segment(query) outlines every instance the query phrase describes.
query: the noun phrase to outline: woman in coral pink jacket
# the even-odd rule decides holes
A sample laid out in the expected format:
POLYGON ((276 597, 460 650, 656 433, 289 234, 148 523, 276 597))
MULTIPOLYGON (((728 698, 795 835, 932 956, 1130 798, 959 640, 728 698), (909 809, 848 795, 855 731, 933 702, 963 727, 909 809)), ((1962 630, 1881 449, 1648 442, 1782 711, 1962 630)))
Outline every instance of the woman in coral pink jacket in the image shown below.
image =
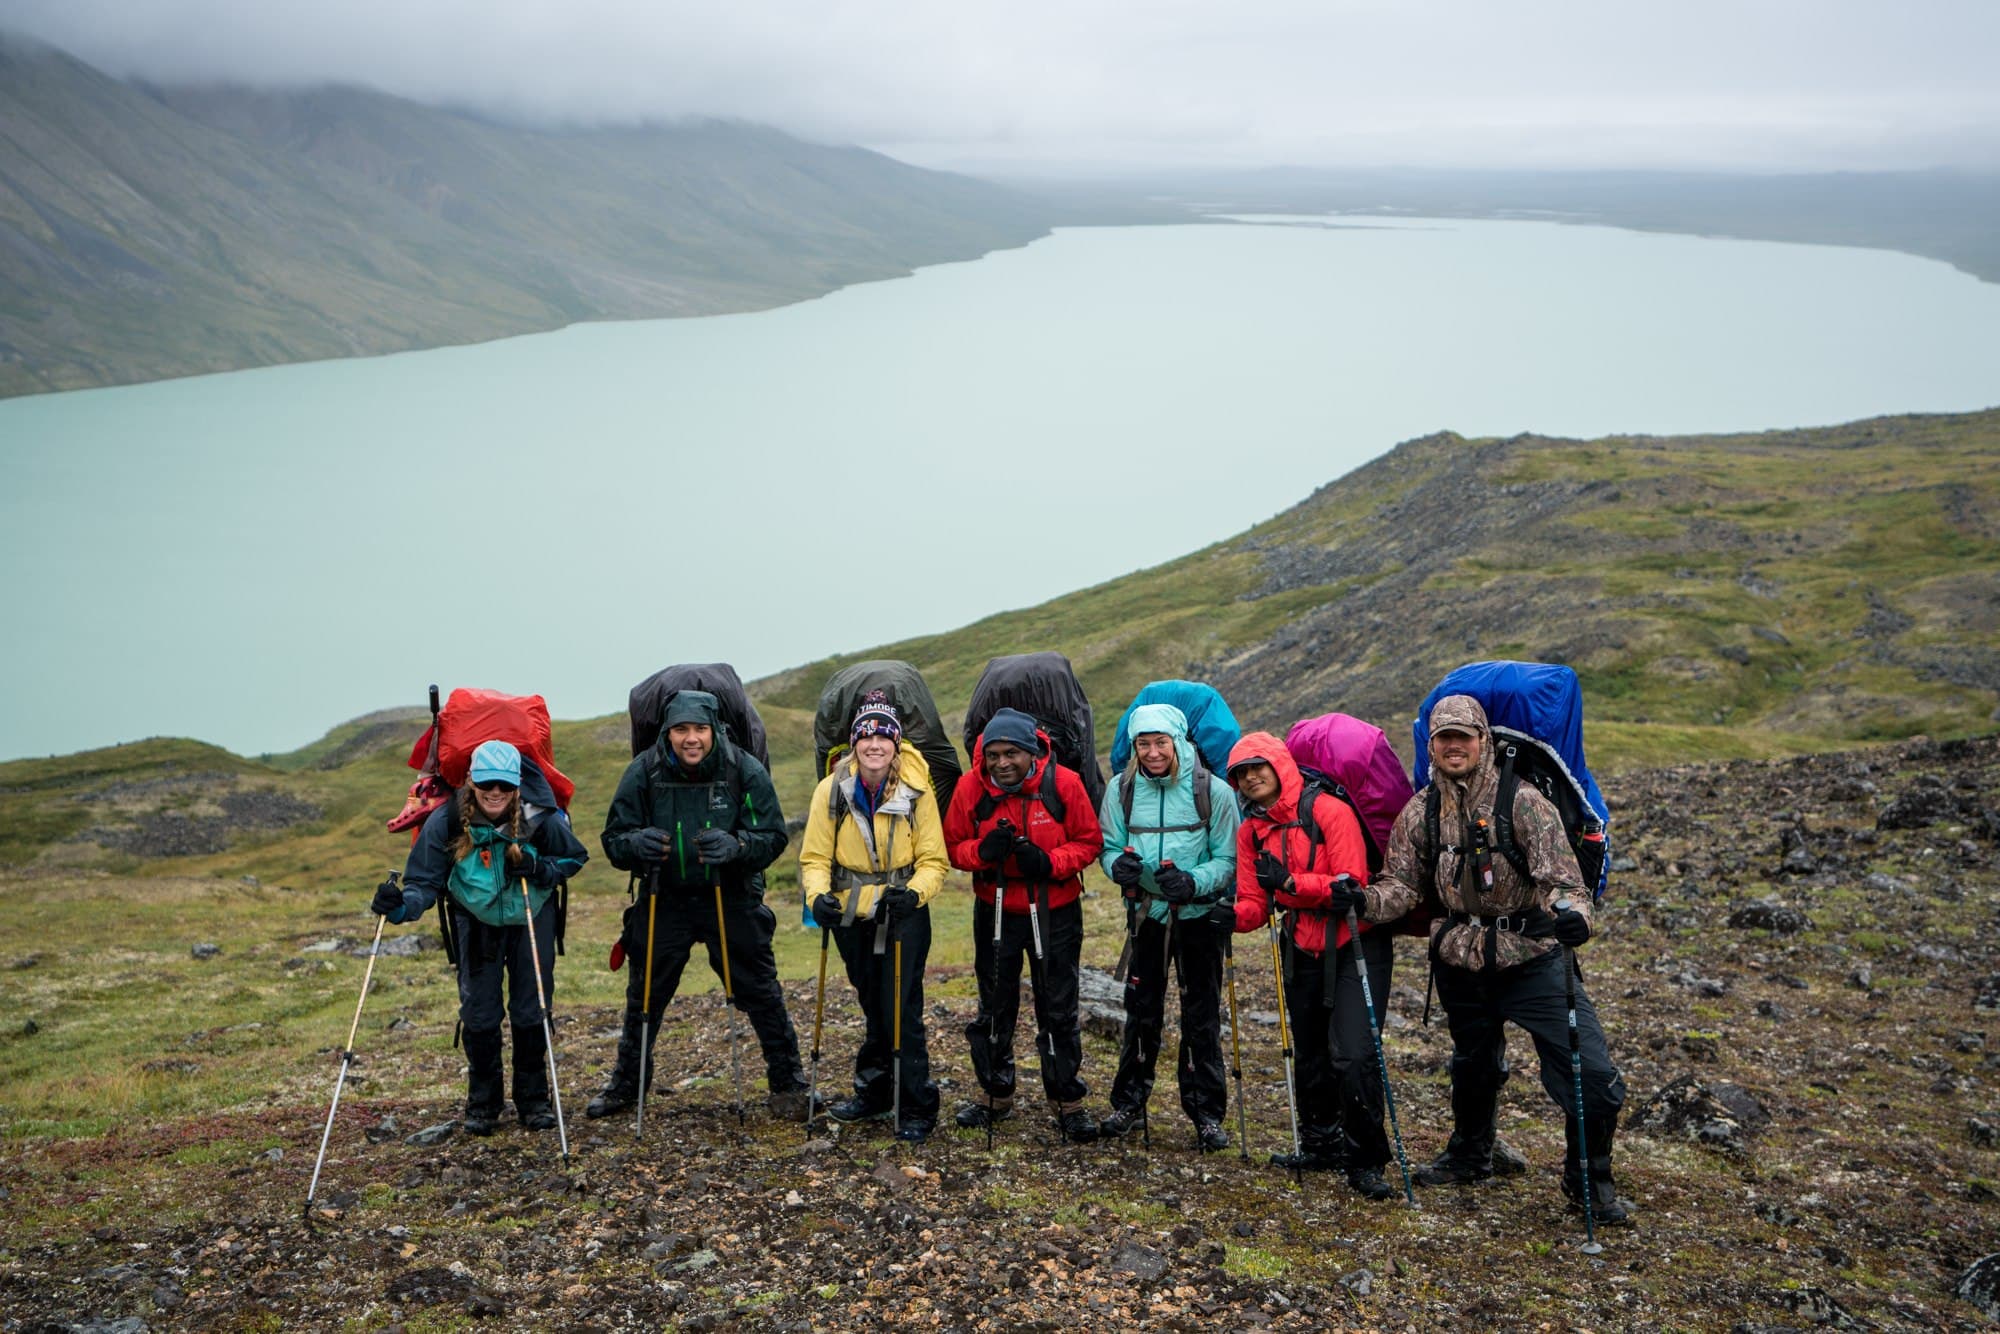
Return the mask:
POLYGON ((1362 923, 1359 941, 1350 940, 1346 918, 1333 916, 1326 905, 1335 878, 1345 876, 1365 885, 1368 875, 1365 843, 1355 813, 1333 793, 1310 789, 1283 742, 1266 732, 1244 735, 1229 756, 1228 779, 1243 802, 1236 861, 1236 929, 1240 934, 1263 928, 1273 912, 1280 914, 1285 945, 1285 998, 1295 1037, 1301 1151, 1273 1156, 1272 1163, 1290 1170, 1345 1170, 1350 1186, 1368 1199, 1388 1199, 1396 1193, 1381 1175, 1390 1150, 1383 1128, 1382 1088, 1372 1067, 1373 1051, 1357 962, 1365 959, 1375 996, 1387 997, 1394 949, 1390 932, 1362 923))

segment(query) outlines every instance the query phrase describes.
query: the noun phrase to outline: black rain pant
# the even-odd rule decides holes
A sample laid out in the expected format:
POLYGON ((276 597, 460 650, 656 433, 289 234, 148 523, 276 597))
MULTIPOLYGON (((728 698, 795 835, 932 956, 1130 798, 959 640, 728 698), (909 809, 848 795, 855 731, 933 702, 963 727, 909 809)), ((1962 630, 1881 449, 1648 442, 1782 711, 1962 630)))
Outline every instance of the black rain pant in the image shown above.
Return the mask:
MULTIPOLYGON (((1285 988, 1288 1017, 1296 1034, 1295 1071, 1303 1147, 1340 1156, 1349 1169, 1380 1167, 1390 1160, 1390 1145, 1383 1127, 1384 1096, 1354 947, 1338 949, 1333 994, 1328 996, 1324 956, 1288 948, 1291 975, 1285 988)), ((1386 930, 1368 930, 1358 937, 1375 1003, 1379 1008, 1388 997, 1394 957, 1393 936, 1386 930)))
POLYGON ((875 953, 879 925, 873 921, 858 921, 851 926, 829 928, 865 1017, 865 1037, 855 1059, 853 1085, 855 1095, 869 1109, 889 1109, 893 1104, 896 1079, 896 1015, 895 1002, 897 943, 901 941, 901 1116, 904 1121, 936 1124, 940 1095, 931 1080, 924 1013, 924 973, 931 941, 930 915, 926 906, 883 932, 883 951, 875 953))
MULTIPOLYGON (((805 1088, 796 1035, 787 1011, 779 982, 772 944, 777 919, 759 897, 723 889, 722 898, 730 983, 735 1007, 746 1015, 759 1040, 771 1092, 805 1088)), ((723 953, 719 942, 714 890, 700 891, 664 891, 658 894, 653 930, 656 951, 651 978, 650 1032, 657 1033, 664 1010, 675 995, 685 967, 697 942, 705 947, 709 966, 719 980, 723 977, 723 953)), ((623 940, 627 957, 627 1012, 635 1014, 645 1009, 648 907, 644 894, 625 911, 623 940)))
POLYGON ((1152 1091, 1163 1028, 1170 958, 1180 987, 1180 1048, 1177 1072, 1181 1106, 1195 1123, 1222 1123, 1227 1111, 1227 1069, 1221 1042, 1223 952, 1230 930, 1203 917, 1161 923, 1146 915, 1140 921, 1124 993, 1125 1023, 1118 1071, 1111 1093, 1112 1110, 1138 1111, 1146 1107, 1152 1091))
POLYGON ((1001 912, 1001 937, 996 955, 993 938, 994 904, 982 901, 975 904, 973 924, 979 1000, 978 1013, 965 1030, 976 1077, 989 1100, 1003 1105, 1012 1099, 1016 1085, 1014 1041, 1020 1001, 1020 983, 1024 959, 1028 967, 1037 1028, 1036 1040, 1045 1095, 1060 1110, 1074 1109, 1088 1094, 1079 1074, 1082 1054, 1078 1013, 1083 918, 1079 901, 1055 908, 1038 908, 1043 957, 1035 960, 1029 915, 1001 912))

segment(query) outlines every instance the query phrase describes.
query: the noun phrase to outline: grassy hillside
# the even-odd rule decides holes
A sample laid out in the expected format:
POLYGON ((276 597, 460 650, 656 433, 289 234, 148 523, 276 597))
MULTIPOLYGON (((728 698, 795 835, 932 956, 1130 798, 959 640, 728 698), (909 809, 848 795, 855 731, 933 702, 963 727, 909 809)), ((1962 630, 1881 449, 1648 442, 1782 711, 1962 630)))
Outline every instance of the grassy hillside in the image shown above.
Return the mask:
MULTIPOLYGON (((2000 682, 2000 411, 1958 416, 1891 418, 1820 430, 1717 437, 1466 440, 1446 434, 1409 442, 1243 535, 1195 554, 1033 607, 857 655, 904 657, 923 668, 954 730, 978 673, 992 655, 1052 647, 1071 657, 1096 705, 1101 743, 1132 693, 1149 678, 1189 674, 1217 682, 1247 725, 1281 731, 1297 718, 1336 708, 1375 720, 1404 748, 1416 702, 1459 662, 1501 655, 1571 663, 1584 679, 1592 761, 1606 771, 1699 758, 1765 757, 1925 735, 1963 736, 1993 729, 2000 682)), ((0 764, 0 862, 134 869, 152 848, 184 851, 189 873, 253 874, 270 882, 372 882, 396 852, 378 823, 396 810, 420 716, 406 709, 356 720, 302 751, 257 764, 193 742, 157 741, 52 760, 0 764)), ((810 788, 810 714, 822 681, 850 658, 829 658, 752 684, 769 727, 781 800, 796 812, 810 788)), ((557 723, 558 757, 579 784, 579 826, 599 819, 628 755, 623 717, 557 723)))
POLYGON ((0 396, 480 340, 595 319, 693 315, 758 309, 1035 239, 1057 214, 1053 208, 999 187, 914 168, 860 149, 809 144, 757 126, 718 122, 599 131, 533 131, 348 87, 269 93, 240 88, 148 88, 117 81, 57 51, 0 33, 0 228, 13 242, 0 248, 0 396))

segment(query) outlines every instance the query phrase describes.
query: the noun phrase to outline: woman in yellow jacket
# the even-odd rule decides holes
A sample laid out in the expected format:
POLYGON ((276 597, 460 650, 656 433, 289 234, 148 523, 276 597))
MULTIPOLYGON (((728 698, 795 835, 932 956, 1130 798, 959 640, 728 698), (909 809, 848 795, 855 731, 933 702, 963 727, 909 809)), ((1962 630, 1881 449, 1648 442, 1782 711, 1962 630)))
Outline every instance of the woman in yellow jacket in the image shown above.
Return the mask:
POLYGON ((932 937, 927 902, 940 889, 949 866, 937 802, 925 762, 915 748, 903 741, 898 715, 879 691, 861 699, 850 732, 851 748, 819 784, 811 800, 801 853, 801 885, 821 928, 831 931, 866 1019, 866 1035, 854 1061, 853 1096, 830 1106, 827 1114, 841 1122, 880 1119, 899 1113, 896 1138, 917 1143, 929 1137, 938 1116, 939 1094, 930 1077, 923 1009, 923 974, 932 937), (899 1062, 894 1044, 899 1018, 901 1043, 899 1062))

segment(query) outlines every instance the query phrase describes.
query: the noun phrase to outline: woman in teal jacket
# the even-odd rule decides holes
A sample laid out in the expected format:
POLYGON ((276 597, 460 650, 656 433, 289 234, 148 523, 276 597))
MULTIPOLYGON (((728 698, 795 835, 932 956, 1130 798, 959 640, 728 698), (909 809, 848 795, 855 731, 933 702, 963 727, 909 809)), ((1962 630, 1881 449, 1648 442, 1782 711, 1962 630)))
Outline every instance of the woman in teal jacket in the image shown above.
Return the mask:
POLYGON ((1144 1124, 1161 1038, 1169 962, 1178 974, 1181 990, 1181 1043, 1178 1076, 1182 1107, 1195 1125, 1197 1147, 1204 1152, 1226 1149, 1226 1068, 1219 1039, 1223 953, 1234 926, 1235 839, 1239 818, 1235 794, 1224 779, 1202 767, 1180 709, 1147 703, 1131 710, 1127 724, 1134 760, 1107 790, 1100 818, 1104 837, 1103 868, 1124 893, 1128 907, 1124 1001, 1126 1016, 1120 1063, 1101 1134, 1121 1136, 1144 1124))

